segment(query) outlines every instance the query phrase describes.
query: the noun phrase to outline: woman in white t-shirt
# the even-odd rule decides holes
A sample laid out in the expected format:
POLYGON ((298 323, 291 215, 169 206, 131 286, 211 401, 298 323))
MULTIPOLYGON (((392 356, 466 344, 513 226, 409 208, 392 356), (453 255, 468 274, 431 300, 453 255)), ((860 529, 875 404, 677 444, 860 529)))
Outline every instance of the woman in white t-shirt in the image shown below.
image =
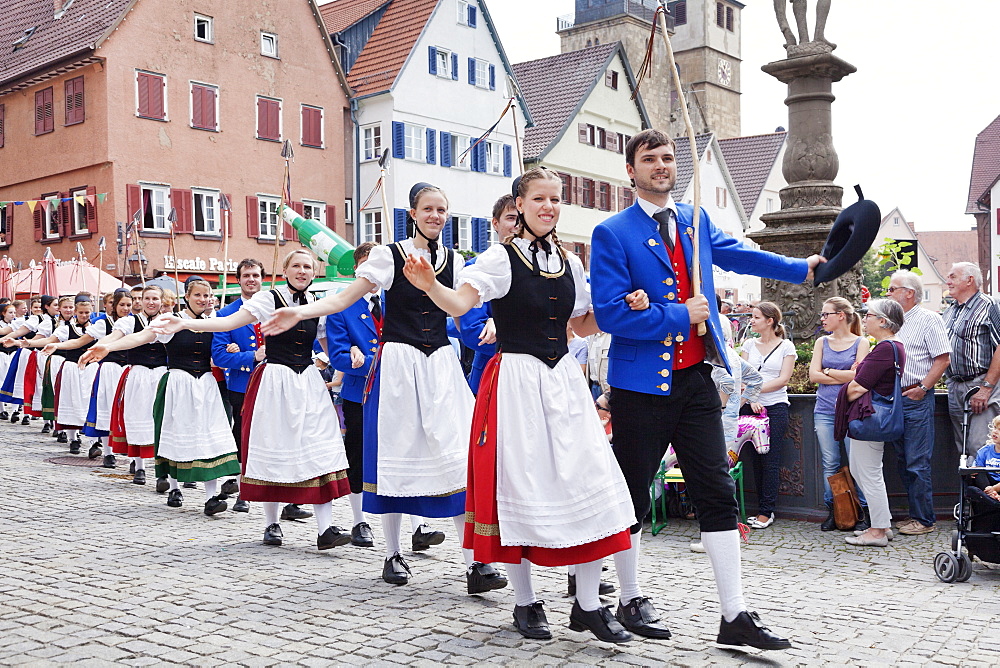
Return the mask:
POLYGON ((744 343, 741 355, 753 368, 757 369, 764 381, 758 401, 749 404, 749 409, 756 413, 766 409, 769 420, 770 436, 770 451, 762 456, 751 449, 744 450, 753 461, 755 484, 758 495, 758 515, 748 521, 752 528, 765 528, 773 524, 779 484, 779 467, 784 445, 788 421, 788 406, 787 385, 792 374, 796 357, 795 346, 786 338, 780 308, 772 302, 763 301, 752 309, 750 328, 760 338, 750 339, 744 343))

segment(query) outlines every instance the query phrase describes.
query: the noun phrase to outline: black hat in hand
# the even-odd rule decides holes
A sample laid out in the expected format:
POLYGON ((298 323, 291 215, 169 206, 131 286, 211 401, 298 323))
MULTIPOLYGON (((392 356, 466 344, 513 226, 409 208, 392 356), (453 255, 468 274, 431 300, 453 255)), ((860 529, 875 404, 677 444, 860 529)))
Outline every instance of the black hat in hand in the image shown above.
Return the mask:
POLYGON ((831 281, 846 273, 860 261, 876 239, 881 223, 881 214, 879 208, 873 201, 864 199, 860 186, 856 185, 855 190, 859 196, 859 201, 842 210, 833 224, 821 254, 827 258, 827 262, 819 265, 814 272, 814 286, 831 281))

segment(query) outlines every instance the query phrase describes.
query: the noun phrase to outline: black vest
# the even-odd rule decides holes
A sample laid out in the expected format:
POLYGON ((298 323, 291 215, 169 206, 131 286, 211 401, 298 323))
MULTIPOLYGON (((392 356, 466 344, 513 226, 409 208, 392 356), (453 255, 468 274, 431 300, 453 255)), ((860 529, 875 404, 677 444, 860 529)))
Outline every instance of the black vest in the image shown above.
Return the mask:
MULTIPOLYGON (((395 268, 393 284, 385 293, 384 320, 382 335, 383 342, 396 342, 411 345, 428 356, 440 348, 450 344, 447 334, 446 322, 447 314, 442 310, 422 291, 413 286, 405 277, 402 270, 406 259, 400 243, 391 244, 395 268)), ((446 260, 436 277, 438 281, 449 288, 453 286, 454 266, 454 252, 447 248, 443 248, 446 260)))
MULTIPOLYGON (((127 351, 127 359, 129 364, 153 368, 167 365, 168 361, 167 349, 163 344, 154 341, 153 343, 142 345, 127 351)), ((134 332, 142 331, 145 327, 143 323, 141 314, 134 314, 130 316, 134 319, 134 332)))
MULTIPOLYGON (((93 340, 89 343, 76 349, 68 350, 61 350, 56 353, 60 355, 68 362, 74 363, 78 362, 83 353, 95 343, 93 340)), ((80 338, 85 332, 85 330, 80 330, 78 324, 71 321, 68 325, 69 334, 68 335, 68 340, 74 340, 80 338)))
POLYGON ((164 344, 167 352, 169 368, 186 371, 197 378, 211 371, 211 352, 213 337, 212 332, 196 332, 186 329, 182 329, 174 334, 168 343, 164 344))
POLYGON ((538 276, 533 276, 531 263, 513 243, 505 244, 511 268, 511 286, 506 296, 491 301, 492 316, 496 327, 497 343, 502 352, 527 354, 535 357, 552 369, 568 352, 566 328, 575 303, 575 282, 564 252, 560 249, 563 267, 556 273, 543 272, 538 276))
MULTIPOLYGON (((116 363, 122 365, 128 364, 128 351, 122 350, 117 350, 109 353, 105 356, 104 361, 116 363)), ((102 322, 106 330, 106 335, 110 335, 114 327, 114 323, 107 317, 106 317, 96 322, 102 322)))
MULTIPOLYGON (((300 374, 307 368, 313 364, 312 359, 313 345, 317 336, 319 318, 301 320, 296 326, 280 334, 264 337, 266 360, 267 364, 279 364, 290 368, 300 374)), ((270 290, 273 296, 276 309, 289 307, 282 295, 276 290, 270 290)))

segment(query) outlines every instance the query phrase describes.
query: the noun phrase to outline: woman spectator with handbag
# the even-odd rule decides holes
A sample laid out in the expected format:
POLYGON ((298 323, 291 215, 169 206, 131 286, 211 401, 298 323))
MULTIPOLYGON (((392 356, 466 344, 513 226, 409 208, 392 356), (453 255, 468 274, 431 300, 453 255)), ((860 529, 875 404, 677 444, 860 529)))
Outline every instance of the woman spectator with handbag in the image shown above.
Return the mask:
POLYGON ((748 405, 754 413, 759 414, 766 410, 769 419, 770 437, 770 450, 766 453, 749 452, 754 462, 754 475, 758 498, 758 515, 747 522, 753 528, 762 529, 770 526, 773 522, 779 482, 779 468, 788 422, 788 405, 787 386, 794 368, 796 353, 794 345, 786 338, 780 308, 772 302, 762 301, 751 309, 750 329, 760 337, 748 340, 743 345, 742 357, 761 374, 764 382, 757 402, 752 402, 748 405))
MULTIPOLYGON (((905 363, 905 351, 902 343, 895 340, 894 335, 903 326, 904 316, 901 305, 888 299, 870 301, 862 321, 866 334, 876 340, 876 344, 868 355, 858 364, 854 378, 841 389, 836 405, 835 439, 844 438, 852 421, 874 418, 871 393, 886 396, 892 396, 905 363)), ((849 545, 885 547, 893 536, 890 529, 891 517, 883 474, 883 458, 884 442, 854 439, 849 456, 850 468, 855 479, 868 502, 870 528, 845 539, 849 545)))
MULTIPOLYGON (((829 512, 827 519, 819 526, 823 532, 837 529, 834 517, 833 495, 828 478, 841 470, 841 442, 849 456, 852 441, 848 437, 842 441, 834 438, 834 424, 836 399, 841 387, 855 378, 854 364, 861 362, 869 352, 870 346, 867 340, 861 336, 861 320, 851 303, 841 297, 833 297, 824 302, 820 315, 821 325, 828 334, 816 340, 809 371, 809 380, 818 384, 814 414, 814 428, 822 462, 824 489, 824 500, 829 512)), ((867 503, 862 492, 858 498, 867 515, 867 503)), ((869 528, 863 518, 854 528, 860 530, 869 528)))

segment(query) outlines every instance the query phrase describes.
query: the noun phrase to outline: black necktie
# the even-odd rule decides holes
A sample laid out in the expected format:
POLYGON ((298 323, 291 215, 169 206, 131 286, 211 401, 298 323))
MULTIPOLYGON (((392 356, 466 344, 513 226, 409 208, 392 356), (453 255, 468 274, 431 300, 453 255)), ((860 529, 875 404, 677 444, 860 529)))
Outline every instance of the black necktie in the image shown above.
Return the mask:
POLYGON ((540 249, 547 257, 551 250, 551 245, 547 238, 548 237, 535 237, 534 240, 529 243, 529 249, 532 254, 532 272, 534 276, 540 275, 540 269, 537 256, 540 249))
POLYGON ((302 290, 296 290, 290 286, 289 286, 292 296, 293 303, 303 305, 307 304, 307 299, 306 294, 308 286, 302 290))
POLYGON ((374 319, 380 321, 382 318, 382 313, 380 305, 380 300, 379 295, 376 294, 371 297, 371 313, 374 319))
POLYGON ((672 253, 674 247, 674 242, 673 235, 671 234, 669 222, 671 213, 671 209, 666 209, 653 215, 653 219, 657 221, 659 225, 659 231, 664 242, 672 253))

